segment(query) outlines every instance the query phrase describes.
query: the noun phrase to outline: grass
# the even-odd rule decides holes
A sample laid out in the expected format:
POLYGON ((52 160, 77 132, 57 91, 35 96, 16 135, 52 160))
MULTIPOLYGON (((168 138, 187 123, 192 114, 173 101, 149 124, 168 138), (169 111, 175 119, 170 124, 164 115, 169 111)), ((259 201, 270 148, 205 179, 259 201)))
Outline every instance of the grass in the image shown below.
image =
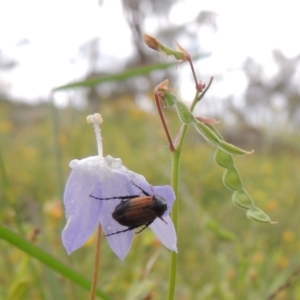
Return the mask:
MULTIPOLYGON (((300 155, 286 148, 265 152, 258 150, 252 155, 235 160, 244 182, 244 186, 252 195, 256 204, 267 212, 279 224, 271 225, 256 223, 247 219, 244 212, 231 203, 231 192, 224 187, 221 181, 223 170, 213 162, 214 149, 202 142, 199 135, 195 135, 190 127, 182 156, 180 177, 179 248, 176 300, 197 299, 265 299, 290 277, 291 273, 300 266, 299 217, 299 181, 300 155)), ((69 172, 68 164, 71 159, 96 155, 93 128, 84 121, 88 112, 69 109, 59 111, 54 120, 57 126, 53 126, 53 117, 50 113, 42 118, 21 124, 12 119, 12 108, 2 106, 0 112, 0 155, 1 184, 0 195, 0 222, 32 243, 52 254, 87 278, 91 278, 93 259, 93 238, 82 248, 68 256, 61 243, 60 237, 65 221, 62 203, 61 187, 67 179, 69 172)), ((156 115, 149 115, 130 104, 114 103, 103 107, 101 113, 105 119, 102 128, 104 144, 104 154, 122 158, 124 165, 138 173, 142 173, 152 184, 168 184, 170 180, 170 157, 162 128, 156 115)), ((164 299, 167 293, 169 253, 155 238, 149 229, 135 237, 133 247, 123 263, 112 252, 103 237, 99 287, 114 299, 164 299)), ((0 299, 88 299, 88 292, 72 283, 5 241, 0 240, 1 255, 0 260, 0 299)), ((296 281, 292 286, 282 290, 274 299, 297 299, 300 294, 300 286, 296 281)), ((178 124, 171 113, 168 117, 175 135, 178 124)))

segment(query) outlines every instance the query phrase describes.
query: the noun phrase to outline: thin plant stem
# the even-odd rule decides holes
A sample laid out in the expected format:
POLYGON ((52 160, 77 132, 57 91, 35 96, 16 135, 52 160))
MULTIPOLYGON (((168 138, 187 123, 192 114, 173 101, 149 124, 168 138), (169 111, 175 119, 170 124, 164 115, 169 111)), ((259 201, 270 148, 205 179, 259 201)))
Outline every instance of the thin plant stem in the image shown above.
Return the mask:
MULTIPOLYGON (((172 160, 171 181, 171 185, 175 193, 176 199, 178 199, 174 202, 171 214, 171 217, 174 224, 175 230, 177 233, 177 239, 178 237, 178 214, 179 208, 178 193, 179 171, 179 164, 181 151, 177 149, 173 152, 172 153, 172 160)), ((175 288, 177 269, 177 264, 178 254, 173 251, 171 251, 170 262, 170 271, 169 280, 168 295, 167 299, 170 300, 174 299, 175 288)))
POLYGON ((190 59, 188 60, 192 71, 193 77, 196 85, 197 87, 198 82, 196 74, 194 68, 193 64, 192 59, 190 59))
POLYGON ((190 110, 193 111, 193 110, 195 106, 204 96, 210 87, 213 81, 214 77, 212 76, 210 79, 210 80, 207 86, 203 92, 198 96, 197 101, 194 100, 191 106, 190 110))
POLYGON ((162 123, 168 140, 169 146, 170 151, 173 152, 175 151, 175 149, 171 138, 165 121, 163 113, 161 107, 158 95, 155 93, 154 93, 156 104, 159 114, 160 118, 162 123))
MULTIPOLYGON (((171 181, 171 185, 175 192, 176 200, 173 205, 171 216, 175 229, 178 239, 178 215, 179 207, 178 194, 179 172, 179 167, 181 152, 182 147, 184 138, 187 130, 187 125, 184 125, 181 134, 177 148, 172 154, 172 162, 171 181)), ((177 269, 177 253, 172 251, 170 259, 170 273, 169 280, 168 295, 167 299, 170 300, 174 299, 176 279, 177 269)), ((197 93, 194 99, 198 96, 198 91, 197 93)))
POLYGON ((90 300, 94 300, 96 296, 97 286, 98 277, 99 273, 100 259, 101 241, 102 232, 102 228, 100 224, 99 224, 97 229, 96 240, 96 248, 94 258, 94 267, 92 281, 90 295, 90 300))

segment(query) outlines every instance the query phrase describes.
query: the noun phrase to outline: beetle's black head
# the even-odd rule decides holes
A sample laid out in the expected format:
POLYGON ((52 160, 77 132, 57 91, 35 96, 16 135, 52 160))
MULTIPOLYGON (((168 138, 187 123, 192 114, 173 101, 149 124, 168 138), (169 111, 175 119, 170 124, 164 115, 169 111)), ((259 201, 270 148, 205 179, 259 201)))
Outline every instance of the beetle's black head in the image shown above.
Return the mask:
POLYGON ((167 210, 167 206, 166 202, 162 197, 158 196, 154 196, 154 209, 157 215, 157 217, 161 217, 165 212, 167 210))

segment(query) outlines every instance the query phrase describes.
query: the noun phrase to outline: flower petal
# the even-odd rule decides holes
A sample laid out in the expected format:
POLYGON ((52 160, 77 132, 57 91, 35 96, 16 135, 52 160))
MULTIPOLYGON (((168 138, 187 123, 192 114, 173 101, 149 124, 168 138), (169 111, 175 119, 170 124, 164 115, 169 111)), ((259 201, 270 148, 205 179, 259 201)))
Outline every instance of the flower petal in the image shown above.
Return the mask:
MULTIPOLYGON (((111 248, 116 255, 122 260, 124 260, 128 253, 131 247, 135 233, 135 230, 131 230, 129 231, 128 231, 109 236, 108 235, 107 240, 111 248)), ((123 230, 128 228, 120 225, 120 226, 124 229, 123 230)))
MULTIPOLYGON (((112 215, 117 205, 123 201, 120 199, 112 199, 108 200, 98 200, 103 203, 102 210, 100 214, 100 219, 103 229, 104 233, 107 235, 114 233, 116 234, 107 237, 108 242, 114 253, 118 256, 123 260, 126 256, 131 246, 134 234, 134 230, 123 232, 119 232, 129 228, 121 225, 117 221, 113 219, 112 215)), ((126 172, 113 170, 111 174, 107 177, 103 179, 102 183, 108 191, 100 197, 112 197, 125 196, 130 195, 134 195, 133 185, 132 185, 131 181, 126 172)))
POLYGON ((72 161, 70 164, 73 169, 67 182, 64 195, 65 213, 66 213, 67 223, 62 233, 62 237, 63 243, 69 254, 83 245, 92 233, 99 222, 99 217, 102 207, 102 203, 94 201, 89 195, 93 193, 96 189, 100 189, 102 185, 99 179, 99 170, 104 162, 98 157, 90 157, 79 161, 77 160, 72 161))
POLYGON ((152 186, 148 183, 144 176, 143 176, 132 171, 128 170, 128 176, 130 177, 132 184, 132 186, 135 192, 135 194, 139 195, 143 195, 143 191, 144 191, 150 195, 154 194, 153 193, 153 189, 152 186))
POLYGON ((165 224, 161 219, 157 218, 155 220, 149 227, 152 229, 155 234, 165 247, 173 251, 178 252, 177 247, 177 238, 175 228, 170 216, 164 216, 164 220, 167 222, 165 224))

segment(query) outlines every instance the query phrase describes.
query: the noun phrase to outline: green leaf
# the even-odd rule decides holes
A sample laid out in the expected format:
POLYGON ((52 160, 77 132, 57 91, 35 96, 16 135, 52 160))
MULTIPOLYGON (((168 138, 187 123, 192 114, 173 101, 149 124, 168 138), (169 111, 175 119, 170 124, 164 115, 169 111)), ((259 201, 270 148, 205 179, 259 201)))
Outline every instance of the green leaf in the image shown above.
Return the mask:
POLYGON ((91 87, 102 84, 106 82, 109 82, 125 80, 134 77, 148 74, 149 73, 156 70, 163 70, 175 65, 176 61, 171 63, 166 63, 154 64, 122 71, 118 73, 99 76, 97 76, 93 78, 75 82, 66 84, 61 86, 59 86, 53 89, 53 91, 65 90, 68 89, 91 87))
POLYGON ((166 106, 168 107, 172 107, 175 103, 177 99, 176 95, 169 91, 165 90, 164 91, 164 95, 163 99, 166 106))
MULTIPOLYGON (((51 255, 22 238, 10 230, 1 225, 0 226, 0 238, 8 242, 17 248, 18 248, 29 255, 35 258, 52 269, 66 278, 70 279, 74 283, 83 288, 89 291, 91 283, 85 278, 61 262, 51 255)), ((110 300, 111 298, 98 288, 96 294, 103 299, 110 300)))
POLYGON ((196 121, 194 117, 188 108, 180 101, 175 101, 175 104, 176 110, 180 119, 182 123, 187 125, 195 122, 196 121))
MULTIPOLYGON (((165 63, 153 64, 122 71, 118 73, 105 75, 101 76, 97 76, 93 78, 88 79, 74 82, 59 86, 53 89, 54 92, 57 91, 78 88, 84 88, 96 86, 102 84, 106 82, 120 81, 139 76, 147 75, 153 71, 167 69, 175 65, 179 62, 168 62, 170 63, 165 63)), ((196 55, 193 59, 195 60, 205 58, 211 54, 202 54, 200 55, 196 55)))

